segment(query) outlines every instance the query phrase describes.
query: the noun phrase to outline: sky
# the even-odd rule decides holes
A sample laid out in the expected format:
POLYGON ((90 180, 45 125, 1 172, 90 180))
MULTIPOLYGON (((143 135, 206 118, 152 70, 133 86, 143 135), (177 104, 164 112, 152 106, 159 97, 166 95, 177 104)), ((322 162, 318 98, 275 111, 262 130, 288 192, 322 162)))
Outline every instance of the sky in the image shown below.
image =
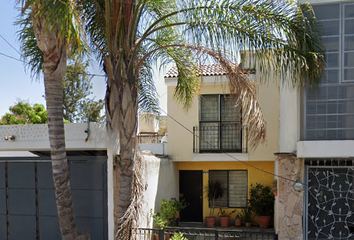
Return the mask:
MULTIPOLYGON (((20 61, 21 57, 17 51, 21 50, 17 35, 19 29, 14 23, 19 12, 15 7, 15 0, 6 0, 2 2, 0 12, 0 81, 1 85, 0 90, 0 117, 9 111, 9 107, 14 105, 20 100, 25 100, 31 104, 40 103, 45 105, 45 101, 43 97, 44 93, 44 86, 43 79, 32 78, 30 71, 26 67, 24 63, 20 61)), ((160 97, 160 106, 165 112, 167 108, 167 98, 166 93, 167 89, 164 83, 163 77, 166 70, 155 74, 155 82, 158 93, 160 97)), ((93 89, 93 97, 96 99, 103 99, 105 94, 105 77, 95 77, 92 79, 93 89)), ((98 65, 98 63, 92 62, 89 71, 92 74, 98 74, 102 75, 103 73, 98 65)), ((165 115, 163 112, 161 115, 165 115)))

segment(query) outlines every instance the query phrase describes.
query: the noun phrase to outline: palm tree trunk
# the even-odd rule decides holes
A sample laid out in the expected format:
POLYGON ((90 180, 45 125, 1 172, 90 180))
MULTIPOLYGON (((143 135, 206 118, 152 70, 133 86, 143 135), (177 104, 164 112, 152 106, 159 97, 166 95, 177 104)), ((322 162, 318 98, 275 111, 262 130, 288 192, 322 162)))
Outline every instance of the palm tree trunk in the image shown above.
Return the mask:
POLYGON ((119 155, 115 159, 115 195, 114 200, 115 204, 114 209, 116 226, 115 230, 117 239, 130 239, 132 222, 134 217, 134 213, 127 211, 132 203, 132 194, 134 175, 134 164, 136 149, 137 115, 138 101, 138 89, 133 83, 138 81, 125 79, 118 81, 114 81, 114 79, 121 79, 119 75, 117 78, 108 78, 106 98, 106 106, 108 126, 118 131, 119 133, 119 142, 120 146, 119 155))
POLYGON ((64 76, 66 68, 66 46, 58 40, 55 30, 51 31, 46 31, 42 24, 43 22, 39 21, 33 25, 37 41, 38 46, 41 50, 43 54, 43 65, 45 92, 48 117, 48 122, 49 140, 51 152, 52 168, 58 216, 59 223, 63 240, 70 240, 85 239, 87 235, 83 237, 78 235, 71 191, 70 182, 70 176, 68 163, 66 154, 65 137, 63 118, 62 93, 62 80, 64 76))

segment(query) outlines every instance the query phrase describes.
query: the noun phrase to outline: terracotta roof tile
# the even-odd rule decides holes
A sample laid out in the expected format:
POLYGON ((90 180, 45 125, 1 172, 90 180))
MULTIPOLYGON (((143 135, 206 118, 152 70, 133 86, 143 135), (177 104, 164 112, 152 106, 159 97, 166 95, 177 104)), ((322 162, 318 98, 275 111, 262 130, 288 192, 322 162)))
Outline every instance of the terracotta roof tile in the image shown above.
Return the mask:
MULTIPOLYGON (((205 76, 213 76, 222 75, 226 75, 227 71, 222 67, 218 64, 211 64, 209 65, 202 65, 198 67, 198 75, 205 76)), ((178 76, 178 71, 176 66, 174 66, 166 73, 165 78, 174 78, 178 76)))

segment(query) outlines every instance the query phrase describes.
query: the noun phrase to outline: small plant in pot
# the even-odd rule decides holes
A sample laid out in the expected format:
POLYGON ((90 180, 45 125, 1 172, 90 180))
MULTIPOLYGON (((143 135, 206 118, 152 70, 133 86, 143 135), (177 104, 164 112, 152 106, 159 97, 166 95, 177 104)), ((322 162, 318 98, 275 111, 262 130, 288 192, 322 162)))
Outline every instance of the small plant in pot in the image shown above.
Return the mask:
POLYGON ((222 182, 217 180, 211 180, 213 181, 209 181, 208 185, 207 185, 205 190, 207 194, 206 195, 208 198, 210 210, 210 215, 205 218, 207 227, 215 227, 216 217, 215 219, 214 213, 216 206, 216 201, 221 198, 223 197, 224 191, 223 187, 222 186, 222 182))
POLYGON ((256 182, 256 186, 251 184, 250 192, 250 196, 249 203, 251 208, 255 213, 258 217, 259 224, 261 228, 268 228, 270 225, 270 220, 274 213, 274 195, 271 187, 270 186, 266 186, 256 182))
MULTIPOLYGON (((154 223, 155 227, 162 229, 163 228, 167 226, 168 220, 169 219, 166 219, 164 215, 159 212, 160 213, 153 213, 152 209, 150 209, 150 213, 153 219, 154 219, 154 223)), ((167 240, 168 240, 170 236, 169 234, 165 234, 164 239, 167 240)), ((157 234, 155 234, 155 239, 157 240, 159 239, 159 235, 157 234)))
POLYGON ((170 202, 171 202, 174 207, 176 211, 175 210, 174 217, 175 219, 179 219, 180 215, 180 211, 186 208, 188 205, 183 197, 183 195, 181 194, 179 199, 181 200, 177 200, 176 198, 171 198, 170 202))
POLYGON ((234 210, 228 213, 226 211, 222 206, 221 204, 219 210, 218 216, 219 214, 219 219, 220 225, 222 228, 226 228, 229 227, 230 220, 230 216, 237 210, 234 210))
POLYGON ((242 226, 242 221, 239 213, 236 213, 235 222, 235 226, 238 227, 242 226))
POLYGON ((241 209, 240 216, 241 221, 246 224, 244 225, 247 227, 251 227, 251 225, 254 215, 252 210, 250 206, 249 205, 245 208, 241 209))

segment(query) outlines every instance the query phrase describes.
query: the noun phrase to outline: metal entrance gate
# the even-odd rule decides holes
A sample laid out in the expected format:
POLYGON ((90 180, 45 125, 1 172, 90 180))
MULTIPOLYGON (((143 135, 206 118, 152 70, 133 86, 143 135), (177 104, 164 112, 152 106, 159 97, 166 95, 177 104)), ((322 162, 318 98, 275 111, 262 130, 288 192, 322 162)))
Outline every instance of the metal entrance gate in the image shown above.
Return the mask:
MULTIPOLYGON (((14 161, 13 160, 0 162, 0 239, 5 240, 60 240, 61 236, 58 222, 51 166, 51 162, 47 160, 14 161)), ((107 223, 106 157, 84 157, 80 158, 75 156, 75 160, 69 160, 72 191, 74 202, 75 214, 77 218, 78 231, 81 232, 89 231, 93 240, 107 239, 107 223)))
POLYGON ((307 166, 307 182, 308 184, 306 197, 307 211, 305 219, 305 238, 309 240, 336 239, 354 239, 354 190, 353 186, 354 176, 354 166, 307 166))

